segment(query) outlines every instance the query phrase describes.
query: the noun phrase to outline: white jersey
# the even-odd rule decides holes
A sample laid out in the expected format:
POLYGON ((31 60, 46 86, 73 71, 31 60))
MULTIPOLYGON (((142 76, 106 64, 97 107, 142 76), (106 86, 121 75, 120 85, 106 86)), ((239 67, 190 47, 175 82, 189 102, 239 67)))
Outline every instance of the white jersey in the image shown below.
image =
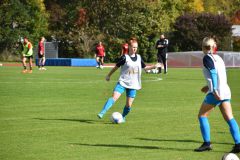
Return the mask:
POLYGON ((136 61, 132 61, 132 60, 129 55, 126 54, 125 57, 126 57, 126 61, 124 65, 121 66, 121 70, 119 79, 119 83, 124 87, 130 89, 134 89, 138 90, 141 89, 141 74, 142 70, 141 61, 141 56, 137 54, 136 53, 137 59, 136 61))
MULTIPOLYGON (((221 57, 219 55, 213 54, 208 54, 204 56, 209 56, 212 60, 214 64, 215 70, 216 68, 218 82, 217 83, 217 90, 221 99, 222 100, 227 99, 231 99, 231 92, 229 87, 227 83, 227 78, 225 64, 221 57)), ((203 73, 207 82, 208 87, 209 89, 208 93, 213 92, 213 87, 211 75, 209 69, 208 69, 205 67, 203 67, 203 73)))

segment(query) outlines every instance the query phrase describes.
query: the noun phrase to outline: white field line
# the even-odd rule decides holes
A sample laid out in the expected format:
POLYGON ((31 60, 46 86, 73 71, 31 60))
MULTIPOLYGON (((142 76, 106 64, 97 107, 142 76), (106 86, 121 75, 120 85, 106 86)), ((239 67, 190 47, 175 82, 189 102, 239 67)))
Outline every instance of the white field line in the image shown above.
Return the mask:
MULTIPOLYGON (((30 81, 18 82, 19 81, 15 82, 1 81, 0 80, 0 84, 46 84, 50 83, 57 84, 64 84, 68 83, 67 84, 71 83, 74 84, 72 83, 81 84, 92 84, 106 82, 105 80, 88 81, 76 81, 76 80, 77 79, 73 79, 71 80, 75 80, 75 81, 71 81, 70 79, 64 79, 64 81, 61 80, 63 79, 50 79, 53 81, 43 81, 35 82, 37 81, 32 82, 34 81, 30 81)), ((142 82, 151 82, 160 81, 163 79, 161 78, 153 78, 155 79, 150 79, 142 80, 142 82)), ((108 81, 111 82, 118 82, 115 80, 110 80, 112 81, 108 81)))

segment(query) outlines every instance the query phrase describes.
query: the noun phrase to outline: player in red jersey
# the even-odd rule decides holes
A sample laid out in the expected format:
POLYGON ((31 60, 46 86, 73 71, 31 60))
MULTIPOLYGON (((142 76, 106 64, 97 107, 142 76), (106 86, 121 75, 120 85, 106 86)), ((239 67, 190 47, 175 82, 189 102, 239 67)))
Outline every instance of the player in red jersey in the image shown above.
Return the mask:
POLYGON ((38 56, 39 60, 38 64, 39 70, 46 70, 45 66, 44 68, 45 62, 45 53, 44 44, 45 38, 43 37, 41 37, 38 45, 38 56))
POLYGON ((105 54, 105 49, 101 41, 100 41, 96 47, 96 55, 95 53, 96 60, 98 65, 95 67, 103 69, 104 60, 105 54))
POLYGON ((128 48, 128 42, 126 41, 122 46, 121 55, 119 56, 122 56, 126 54, 128 54, 128 50, 129 46, 128 48))

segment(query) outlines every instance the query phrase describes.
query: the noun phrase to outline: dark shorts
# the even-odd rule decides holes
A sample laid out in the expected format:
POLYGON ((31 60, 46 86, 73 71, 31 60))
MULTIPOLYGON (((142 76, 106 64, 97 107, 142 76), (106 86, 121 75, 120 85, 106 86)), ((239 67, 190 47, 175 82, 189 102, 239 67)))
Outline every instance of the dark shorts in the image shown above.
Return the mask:
POLYGON ((43 54, 44 55, 38 54, 38 58, 42 58, 46 56, 43 54))
POLYGON ((33 59, 33 55, 29 56, 22 56, 25 58, 29 59, 33 59))
POLYGON ((158 53, 157 56, 157 61, 160 63, 165 63, 166 61, 166 54, 158 53))
POLYGON ((105 57, 103 56, 97 56, 97 57, 102 59, 103 58, 105 57))

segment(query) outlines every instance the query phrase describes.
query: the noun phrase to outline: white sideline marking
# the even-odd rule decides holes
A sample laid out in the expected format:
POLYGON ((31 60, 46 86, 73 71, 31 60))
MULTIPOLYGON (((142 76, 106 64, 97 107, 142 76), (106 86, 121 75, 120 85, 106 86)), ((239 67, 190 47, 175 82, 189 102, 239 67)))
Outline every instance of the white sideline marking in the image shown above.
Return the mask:
MULTIPOLYGON (((103 79, 104 80, 92 81, 70 81, 66 82, 66 80, 74 80, 72 79, 65 79, 65 81, 59 81, 63 79, 53 79, 56 80, 60 80, 58 81, 48 81, 34 82, 30 81, 26 82, 14 82, 0 81, 0 83, 5 84, 17 84, 21 83, 30 84, 49 84, 47 83, 60 84, 58 83, 64 84, 69 83, 67 84, 71 83, 69 84, 73 83, 82 84, 87 84, 100 83, 107 82, 103 79)), ((160 81, 163 79, 161 78, 154 79, 156 78, 152 79, 141 80, 144 82, 149 82, 160 81)), ((107 83, 114 82, 118 82, 115 80, 111 80, 107 83)), ((33 77, 32 79, 34 79, 33 77)))

